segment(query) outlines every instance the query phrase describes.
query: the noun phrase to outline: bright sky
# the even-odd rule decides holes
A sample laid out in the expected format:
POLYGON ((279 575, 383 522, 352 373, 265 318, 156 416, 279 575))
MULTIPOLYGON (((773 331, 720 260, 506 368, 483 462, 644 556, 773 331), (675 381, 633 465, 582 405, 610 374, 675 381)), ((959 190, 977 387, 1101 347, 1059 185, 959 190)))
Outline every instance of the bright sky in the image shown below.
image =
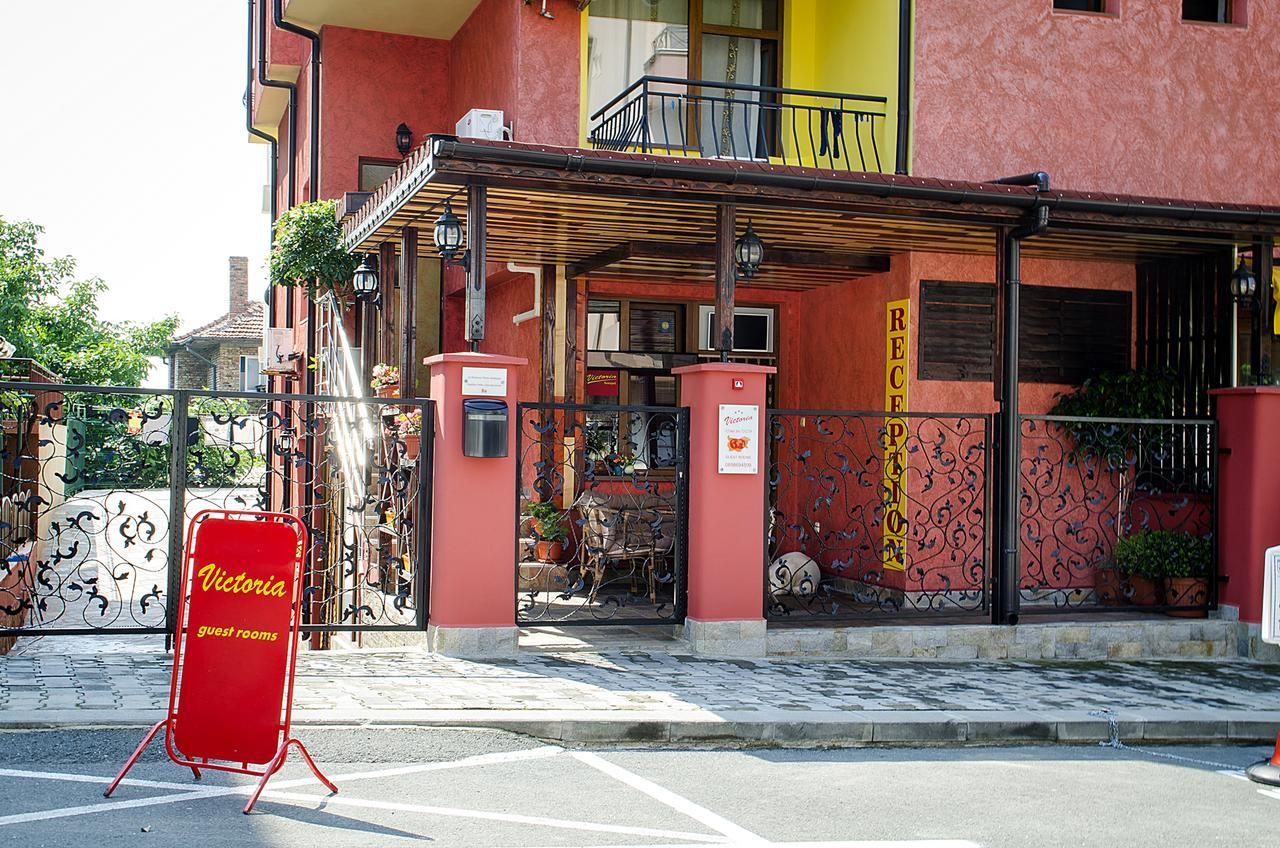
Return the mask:
POLYGON ((248 255, 251 297, 260 297, 264 287, 269 218, 262 209, 269 164, 266 145, 248 144, 242 100, 245 81, 245 2, 241 0, 27 0, 0 0, 0 68, 4 118, 0 122, 0 214, 7 219, 28 219, 44 226, 46 253, 77 257, 81 276, 99 275, 111 285, 102 310, 105 318, 146 320, 179 313, 183 329, 197 326, 223 314, 227 307, 227 256, 248 255))

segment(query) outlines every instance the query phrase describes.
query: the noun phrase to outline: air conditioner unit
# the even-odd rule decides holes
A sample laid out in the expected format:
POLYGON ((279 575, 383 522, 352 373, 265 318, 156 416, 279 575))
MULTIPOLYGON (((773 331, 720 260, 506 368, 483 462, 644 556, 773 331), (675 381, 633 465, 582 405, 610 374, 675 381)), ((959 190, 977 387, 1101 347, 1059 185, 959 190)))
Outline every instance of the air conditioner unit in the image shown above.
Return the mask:
POLYGON ((456 135, 460 138, 472 138, 492 140, 502 140, 510 136, 504 125, 504 112, 500 110, 472 109, 456 124, 456 135))

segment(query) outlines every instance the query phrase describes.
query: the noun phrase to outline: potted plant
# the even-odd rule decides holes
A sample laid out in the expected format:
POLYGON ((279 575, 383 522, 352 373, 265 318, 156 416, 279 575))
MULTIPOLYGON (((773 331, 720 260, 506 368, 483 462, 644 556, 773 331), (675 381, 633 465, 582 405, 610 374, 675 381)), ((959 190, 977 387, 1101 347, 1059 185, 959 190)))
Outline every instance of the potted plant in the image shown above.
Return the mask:
POLYGON ((414 461, 419 457, 421 434, 422 414, 420 409, 414 409, 396 416, 396 425, 398 434, 404 445, 404 459, 414 461))
POLYGON ((1161 596, 1159 581, 1162 572, 1161 557, 1163 553, 1163 541, 1156 536, 1156 531, 1141 531, 1130 536, 1117 539, 1112 551, 1115 575, 1118 579, 1118 584, 1113 591, 1115 598, 1123 598, 1128 604, 1149 606, 1159 603, 1161 596))
POLYGON ((1168 552, 1164 564, 1164 603, 1169 606, 1196 606, 1201 608, 1189 610, 1169 611, 1169 616, 1201 618, 1205 616, 1209 590, 1208 580, 1212 565, 1212 539, 1185 533, 1167 533, 1168 552))
POLYGON ((378 363, 372 370, 371 387, 379 398, 398 398, 400 377, 398 367, 384 363, 378 363))
POLYGON ((301 204, 282 214, 277 221, 269 264, 269 273, 271 285, 304 286, 311 299, 318 300, 330 293, 339 296, 347 290, 358 263, 357 258, 342 247, 342 229, 337 219, 335 201, 328 200, 301 204))
POLYGON ((535 555, 540 562, 558 563, 564 554, 564 543, 567 539, 567 528, 564 516, 549 500, 533 504, 530 508, 530 517, 537 540, 535 555))

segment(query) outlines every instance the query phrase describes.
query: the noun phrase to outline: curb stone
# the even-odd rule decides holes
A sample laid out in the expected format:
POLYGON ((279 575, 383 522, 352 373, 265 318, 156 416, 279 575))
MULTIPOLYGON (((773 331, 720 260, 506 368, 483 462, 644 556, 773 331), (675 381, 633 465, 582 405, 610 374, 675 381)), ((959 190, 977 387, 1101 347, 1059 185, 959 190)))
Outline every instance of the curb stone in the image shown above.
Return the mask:
MULTIPOLYGON (((371 726, 387 725, 433 727, 482 728, 511 731, 554 742, 594 744, 625 743, 725 744, 762 745, 915 746, 919 747, 1038 744, 1095 744, 1109 741, 1112 735, 1106 718, 1083 711, 1039 712, 999 711, 868 711, 852 715, 848 712, 747 711, 701 715, 694 713, 655 715, 651 712, 614 711, 603 717, 598 712, 541 710, 408 710, 295 710, 293 724, 297 727, 371 726)), ((1120 739, 1151 744, 1272 744, 1280 727, 1280 712, 1200 711, 1159 711, 1114 715, 1120 739)), ((164 710, 10 710, 0 715, 0 731, 145 727, 163 718, 164 710)))

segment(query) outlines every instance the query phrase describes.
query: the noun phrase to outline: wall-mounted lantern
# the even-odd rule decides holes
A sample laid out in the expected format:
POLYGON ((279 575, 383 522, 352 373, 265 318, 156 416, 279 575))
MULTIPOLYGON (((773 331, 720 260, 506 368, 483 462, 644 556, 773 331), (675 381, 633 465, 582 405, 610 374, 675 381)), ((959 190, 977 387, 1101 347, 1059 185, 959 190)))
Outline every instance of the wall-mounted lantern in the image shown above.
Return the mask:
POLYGON ((1257 293, 1257 281, 1255 276, 1247 266, 1242 256, 1231 278, 1230 286, 1233 297, 1237 303, 1244 304, 1252 303, 1257 293))
POLYGON ((738 275, 743 278, 749 280, 758 272, 764 257, 764 245, 754 231, 749 220, 746 232, 735 241, 734 248, 734 254, 738 275))
POLYGON ((376 304, 379 292, 379 280, 377 272, 372 265, 368 254, 365 254, 360 265, 353 274, 352 283, 356 298, 364 302, 376 304))
POLYGON ((403 122, 396 128, 396 148, 403 157, 408 154, 412 148, 413 136, 412 132, 408 126, 403 122))
POLYGON ((461 222, 453 212, 450 203, 446 200, 441 214, 434 224, 433 233, 433 239, 436 249, 447 263, 467 267, 469 258, 469 252, 462 249, 464 234, 461 222))

